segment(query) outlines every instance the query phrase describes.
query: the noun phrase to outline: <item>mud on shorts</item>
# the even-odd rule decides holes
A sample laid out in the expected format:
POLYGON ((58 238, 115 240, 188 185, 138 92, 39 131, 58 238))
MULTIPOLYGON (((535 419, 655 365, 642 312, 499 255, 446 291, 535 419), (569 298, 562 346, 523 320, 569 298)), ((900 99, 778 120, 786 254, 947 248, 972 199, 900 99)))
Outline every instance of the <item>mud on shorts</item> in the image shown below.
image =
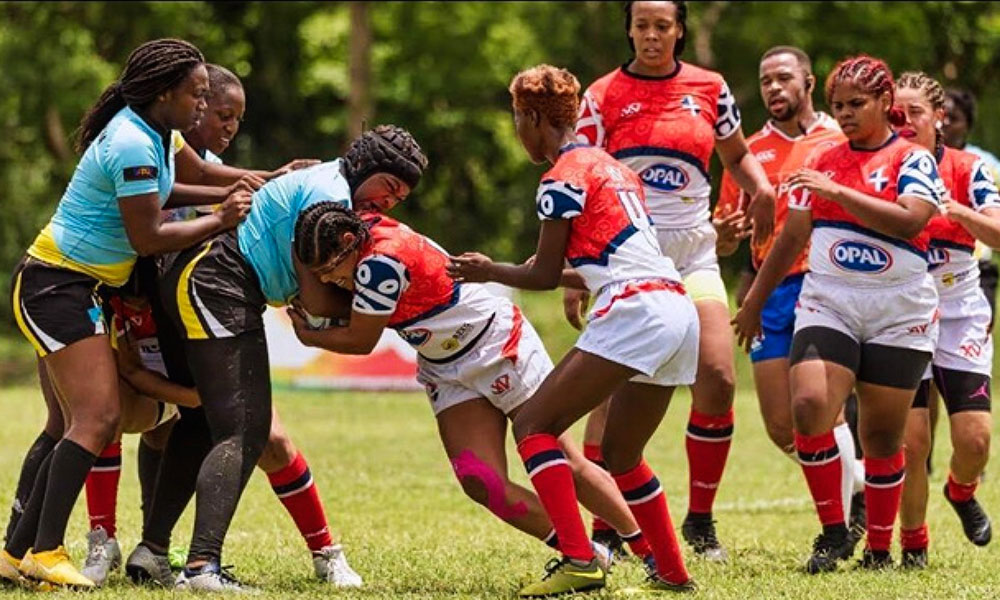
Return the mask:
POLYGON ((40 357, 48 355, 85 338, 108 333, 108 326, 102 310, 102 303, 98 293, 103 283, 88 275, 52 265, 30 256, 25 256, 14 269, 11 285, 11 304, 18 327, 33 346, 40 357))
POLYGON ((418 355, 418 382, 424 385, 435 417, 447 409, 472 399, 485 398, 505 415, 517 408, 532 396, 553 368, 553 364, 540 338, 528 320, 524 318, 516 305, 505 301, 475 342, 467 346, 467 350, 442 362, 430 360, 418 355))
POLYGON ((180 253, 165 273, 160 283, 160 293, 164 308, 176 325, 182 338, 189 340, 197 340, 233 337, 245 332, 263 329, 263 312, 267 304, 255 272, 239 250, 236 233, 232 229, 180 253))
POLYGON ((721 277, 716 250, 717 233, 712 223, 707 221, 692 228, 680 229, 657 229, 657 236, 662 253, 673 261, 676 268, 681 275, 684 286, 691 299, 695 302, 706 300, 716 300, 728 307, 728 297, 724 283, 721 277))
POLYGON ((639 371, 630 381, 669 387, 692 384, 696 377, 700 332, 697 311, 681 285, 670 280, 630 280, 609 284, 600 290, 593 304, 587 327, 576 343, 576 348, 639 371))

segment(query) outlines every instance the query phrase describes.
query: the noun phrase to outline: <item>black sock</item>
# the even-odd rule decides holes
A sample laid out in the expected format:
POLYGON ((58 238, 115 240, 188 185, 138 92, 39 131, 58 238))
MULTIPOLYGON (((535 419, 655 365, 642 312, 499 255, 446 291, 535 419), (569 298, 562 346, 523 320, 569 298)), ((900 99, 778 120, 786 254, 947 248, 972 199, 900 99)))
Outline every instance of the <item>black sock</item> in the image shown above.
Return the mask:
POLYGON ((46 489, 33 548, 33 552, 43 552, 53 550, 63 544, 67 524, 74 505, 90 471, 98 457, 71 440, 64 438, 57 445, 53 451, 46 489))
POLYGON ((151 447, 140 438, 137 454, 138 476, 140 484, 141 498, 141 509, 144 525, 147 521, 152 504, 156 486, 158 474, 163 455, 163 451, 151 447))
POLYGON ((27 452, 23 460, 9 520, 4 539, 9 539, 12 535, 19 519, 27 504, 40 468, 44 460, 51 452, 58 440, 43 430, 27 452))
POLYGON ((212 444, 210 434, 204 412, 201 408, 192 409, 179 407, 181 418, 173 427, 161 459, 157 481, 165 485, 156 485, 151 498, 148 511, 144 519, 143 540, 162 548, 168 548, 172 531, 194 493, 199 469, 212 444))
POLYGON ((42 462, 38 469, 28 502, 24 505, 24 509, 14 529, 7 539, 5 549, 13 557, 21 559, 34 542, 36 536, 39 519, 47 485, 53 453, 49 452, 42 462))

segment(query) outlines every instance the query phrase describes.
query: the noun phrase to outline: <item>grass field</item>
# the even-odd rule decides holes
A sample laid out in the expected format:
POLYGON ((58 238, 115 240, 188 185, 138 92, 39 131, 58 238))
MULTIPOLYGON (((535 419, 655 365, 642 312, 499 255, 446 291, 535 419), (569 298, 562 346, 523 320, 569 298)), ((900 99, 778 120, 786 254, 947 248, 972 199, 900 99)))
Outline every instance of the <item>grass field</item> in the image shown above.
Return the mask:
MULTIPOLYGON (((324 500, 332 528, 345 544, 351 563, 367 582, 363 590, 338 593, 314 580, 307 552, 292 523, 260 474, 253 476, 227 539, 225 562, 235 564, 237 577, 261 588, 267 597, 446 598, 510 598, 520 585, 538 576, 552 551, 502 523, 464 497, 440 448, 431 412, 420 394, 330 393, 277 391, 274 397, 287 427, 307 458, 324 500)), ((923 572, 865 573, 846 568, 835 574, 809 577, 799 569, 819 528, 799 468, 772 448, 764 433, 748 379, 748 366, 741 360, 736 432, 729 466, 719 492, 716 514, 720 537, 732 554, 728 565, 703 564, 689 555, 689 567, 701 585, 697 598, 808 598, 812 600, 858 598, 1000 598, 1000 543, 981 550, 966 542, 956 518, 940 494, 950 448, 943 434, 935 455, 929 516, 932 538, 932 567, 923 572)), ((21 457, 43 421, 41 396, 34 386, 15 386, 2 390, 3 419, 0 423, 0 503, 5 506, 12 496, 21 457)), ((677 525, 687 508, 683 430, 689 399, 682 391, 646 454, 665 488, 677 525)), ((135 475, 135 437, 126 439, 119 507, 119 537, 125 554, 133 548, 139 533, 138 485, 135 475)), ((574 337, 552 314, 559 309, 552 296, 538 296, 524 302, 556 357, 574 337)), ((173 593, 133 588, 122 573, 115 573, 104 590, 87 595, 91 598, 164 598, 173 593)), ((607 591, 591 598, 612 598, 641 581, 642 573, 635 563, 616 567, 607 591)), ((72 519, 68 539, 71 554, 81 562, 85 552, 85 507, 81 498, 72 519)), ((995 515, 1000 514, 999 475, 988 477, 978 496, 995 515)), ((185 544, 192 530, 190 509, 176 531, 175 544, 185 544)), ((3 598, 29 597, 32 593, 3 590, 3 598)), ((522 467, 511 459, 511 471, 524 482, 522 467)))

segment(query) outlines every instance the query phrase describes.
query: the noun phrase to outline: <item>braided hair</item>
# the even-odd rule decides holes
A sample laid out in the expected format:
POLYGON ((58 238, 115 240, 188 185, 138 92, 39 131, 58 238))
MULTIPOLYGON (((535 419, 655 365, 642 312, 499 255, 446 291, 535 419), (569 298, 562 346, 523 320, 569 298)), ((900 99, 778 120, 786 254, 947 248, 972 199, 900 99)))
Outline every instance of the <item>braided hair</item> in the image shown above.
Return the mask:
POLYGON ((847 84, 855 86, 870 95, 877 97, 884 93, 889 93, 888 121, 893 125, 898 126, 904 125, 906 118, 904 112, 894 105, 895 93, 895 85, 891 70, 885 62, 880 59, 866 55, 859 55, 844 59, 837 64, 827 77, 824 90, 827 103, 830 104, 834 89, 841 84, 847 84))
MULTIPOLYGON (((675 43, 673 53, 674 58, 678 59, 684 51, 687 34, 687 28, 686 24, 687 10, 686 2, 683 0, 672 0, 676 10, 676 23, 680 25, 683 35, 678 38, 675 43)), ((631 1, 624 2, 625 24, 626 38, 633 55, 635 52, 635 45, 633 39, 627 34, 630 32, 632 21, 632 8, 635 2, 631 1)))
POLYGON ((366 243, 370 237, 368 225, 354 212, 341 203, 329 201, 322 201, 310 206, 300 213, 296 221, 294 232, 293 247, 295 254, 301 262, 309 268, 315 268, 331 263, 338 264, 351 252, 366 243), (340 245, 343 234, 350 232, 356 237, 352 243, 342 247, 340 245))
POLYGON ((93 142, 115 114, 126 106, 144 107, 153 102, 161 93, 172 88, 185 79, 194 68, 204 63, 204 57, 198 48, 186 41, 168 38, 155 40, 142 44, 131 53, 124 69, 118 80, 107 87, 98 100, 84 116, 77 132, 77 151, 83 151, 93 142))
POLYGON ((393 175, 403 181, 412 189, 416 187, 429 161, 410 133, 403 128, 393 125, 379 125, 363 134, 353 141, 343 157, 346 177, 351 190, 355 191, 366 179, 377 173, 385 173, 393 175))
MULTIPOLYGON (((923 72, 908 71, 901 74, 896 84, 897 89, 914 89, 920 92, 930 104, 933 110, 939 110, 944 108, 946 96, 944 89, 938 81, 923 72)), ((935 130, 935 156, 940 156, 943 144, 943 133, 939 123, 935 130)))

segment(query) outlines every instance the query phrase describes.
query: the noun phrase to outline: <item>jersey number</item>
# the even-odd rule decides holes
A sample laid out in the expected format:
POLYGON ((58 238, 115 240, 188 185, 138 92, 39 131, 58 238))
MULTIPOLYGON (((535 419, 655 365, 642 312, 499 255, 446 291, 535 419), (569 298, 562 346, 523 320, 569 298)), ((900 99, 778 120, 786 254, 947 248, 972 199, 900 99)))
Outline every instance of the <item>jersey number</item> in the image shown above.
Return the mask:
POLYGON ((643 233, 646 238, 657 250, 659 247, 650 219, 637 192, 633 190, 617 190, 617 196, 632 224, 639 232, 643 233))

